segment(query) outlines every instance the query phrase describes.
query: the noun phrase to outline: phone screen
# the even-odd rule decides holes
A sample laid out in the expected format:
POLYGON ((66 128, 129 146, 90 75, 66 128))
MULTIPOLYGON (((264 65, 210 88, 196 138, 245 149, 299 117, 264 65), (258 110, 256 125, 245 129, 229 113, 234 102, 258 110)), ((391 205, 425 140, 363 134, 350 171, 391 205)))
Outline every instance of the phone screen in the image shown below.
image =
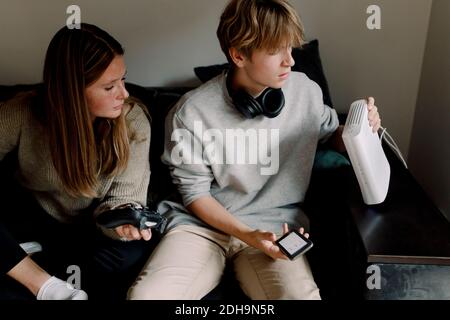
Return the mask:
POLYGON ((279 241, 279 244, 284 247, 284 248, 290 255, 294 255, 297 252, 302 248, 307 245, 307 242, 305 241, 295 233, 291 233, 279 241))

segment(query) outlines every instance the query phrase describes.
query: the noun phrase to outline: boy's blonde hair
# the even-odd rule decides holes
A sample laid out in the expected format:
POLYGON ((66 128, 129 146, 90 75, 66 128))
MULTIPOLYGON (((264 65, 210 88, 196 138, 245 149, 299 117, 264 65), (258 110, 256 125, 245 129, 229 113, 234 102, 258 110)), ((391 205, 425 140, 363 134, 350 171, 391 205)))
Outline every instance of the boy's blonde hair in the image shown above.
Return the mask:
POLYGON ((302 45, 304 41, 304 30, 300 19, 295 9, 286 0, 231 0, 222 14, 217 31, 217 35, 222 49, 230 63, 232 62, 229 52, 230 48, 234 47, 248 58, 251 58, 252 52, 256 49, 265 49, 271 52, 275 52, 279 49, 288 46, 297 47, 302 45))

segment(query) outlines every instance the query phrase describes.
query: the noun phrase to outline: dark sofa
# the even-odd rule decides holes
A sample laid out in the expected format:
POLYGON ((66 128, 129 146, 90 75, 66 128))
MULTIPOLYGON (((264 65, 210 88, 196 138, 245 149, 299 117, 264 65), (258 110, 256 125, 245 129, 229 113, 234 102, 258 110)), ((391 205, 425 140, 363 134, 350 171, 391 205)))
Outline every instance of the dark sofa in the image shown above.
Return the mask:
MULTIPOLYGON (((315 247, 306 254, 323 299, 331 300, 340 299, 388 298, 392 299, 410 297, 404 281, 391 281, 392 285, 387 287, 385 291, 367 292, 366 280, 368 276, 366 272, 369 261, 368 249, 363 240, 363 236, 358 228, 357 217, 367 211, 373 216, 375 208, 368 208, 361 203, 361 196, 352 167, 346 164, 346 159, 325 148, 318 149, 310 184, 303 207, 310 220, 310 234, 315 247)), ((152 172, 148 197, 149 205, 154 204, 168 197, 177 197, 177 193, 172 183, 168 169, 160 160, 164 144, 164 120, 169 110, 190 87, 148 87, 127 83, 127 88, 131 95, 142 101, 147 107, 152 119, 152 136, 150 158, 152 172)), ((321 87, 326 105, 333 105, 327 82, 321 64, 317 41, 312 41, 301 49, 294 50, 293 55, 296 62, 294 70, 304 72, 321 87)), ((233 276, 231 268, 226 267, 222 282, 203 299, 216 299, 243 300, 248 299, 242 292, 233 276)), ((389 193, 388 205, 377 212, 385 214, 390 204, 395 203, 394 210, 399 206, 394 200, 395 192, 405 190, 407 186, 416 184, 407 172, 401 168, 397 159, 388 152, 394 178, 399 181, 389 193)), ((2 198, 11 183, 14 161, 14 154, 0 162, 0 201, 9 201, 2 198)), ((17 93, 34 89, 36 85, 0 86, 0 102, 10 99, 17 93)), ((226 65, 195 67, 196 76, 203 82, 223 71, 226 65)), ((416 282, 417 269, 413 264, 407 283, 416 282)), ((389 272, 386 277, 403 277, 398 272, 394 273, 386 267, 389 272)), ((419 274, 432 271, 434 267, 424 267, 419 270, 419 274)), ((404 268, 395 264, 391 265, 403 272, 404 268)), ((345 115, 340 115, 341 124, 345 119, 345 115)), ((416 193, 421 196, 424 192, 420 190, 416 193)), ((125 293, 127 288, 120 288, 125 293)))
MULTIPOLYGON (((357 255, 361 253, 361 245, 350 219, 350 213, 343 199, 342 188, 338 185, 342 175, 348 174, 351 168, 344 165, 346 162, 323 149, 318 151, 311 183, 304 206, 304 208, 310 219, 310 231, 314 244, 314 249, 309 251, 307 255, 323 298, 328 299, 350 297, 362 298, 364 275, 355 263, 357 255), (338 245, 333 239, 341 239, 338 245), (328 261, 333 261, 332 266, 328 261)), ((178 100, 182 95, 192 88, 186 87, 145 87, 127 82, 127 89, 131 95, 139 99, 147 106, 152 119, 152 134, 150 159, 152 172, 148 198, 150 206, 168 197, 177 197, 177 192, 172 184, 168 169, 161 163, 160 158, 164 145, 164 120, 169 110, 178 100)), ((293 51, 293 56, 296 63, 292 70, 306 73, 312 80, 319 84, 322 90, 324 103, 332 107, 333 105, 326 78, 323 70, 319 52, 319 43, 316 39, 293 51)), ((225 268, 224 279, 217 288, 207 295, 204 299, 247 299, 240 289, 233 276, 231 268, 225 268)), ((220 65, 194 67, 194 72, 201 81, 205 82, 220 73, 229 66, 225 64, 220 65)), ((5 101, 18 93, 34 89, 38 85, 16 85, 14 86, 0 86, 0 102, 5 101)), ((1 188, 7 189, 10 183, 7 178, 11 178, 13 159, 7 159, 0 164, 1 188)), ((341 116, 342 122, 345 116, 341 116)))
MULTIPOLYGON (((334 298, 347 296, 362 297, 361 284, 364 274, 355 274, 354 257, 358 241, 349 219, 349 212, 342 200, 338 183, 342 172, 348 170, 347 166, 325 170, 322 166, 316 166, 312 179, 305 204, 305 209, 311 221, 310 228, 311 236, 314 242, 314 249, 309 251, 307 255, 317 282, 320 288, 323 298, 334 298), (333 239, 338 237, 342 239, 339 248, 333 247, 333 239), (335 265, 331 267, 329 261, 334 261, 335 265), (319 195, 327 194, 326 199, 319 195), (337 272, 342 276, 336 277, 337 272), (345 285, 341 282, 345 280, 345 285)), ((149 205, 156 203, 163 199, 178 195, 172 183, 168 169, 159 160, 163 150, 164 138, 164 120, 169 110, 183 94, 193 88, 183 87, 170 88, 166 87, 144 87, 127 82, 127 88, 131 95, 139 99, 148 107, 152 120, 152 130, 151 153, 150 159, 152 172, 149 190, 149 205)), ((224 279, 217 288, 207 295, 204 299, 232 299, 243 300, 247 298, 242 292, 234 279, 230 268, 225 268, 224 279)), ((14 162, 11 156, 0 163, 0 190, 6 190, 11 183, 14 162)), ((16 85, 14 86, 0 86, 0 102, 8 100, 18 93, 34 89, 38 85, 16 85)))
MULTIPOLYGON (((367 244, 385 244, 390 242, 386 239, 373 238, 371 234, 362 234, 360 221, 361 217, 373 219, 372 232, 393 232, 402 234, 402 238, 395 237, 395 243, 402 242, 402 246, 407 248, 412 257, 420 252, 413 239, 420 235, 418 243, 437 248, 439 254, 448 260, 450 249, 450 224, 439 216, 438 211, 425 195, 423 191, 407 170, 403 168, 391 151, 385 148, 392 170, 391 185, 386 203, 378 207, 368 207, 363 204, 359 188, 352 167, 345 165, 340 161, 331 161, 327 154, 328 150, 319 149, 303 208, 310 220, 310 233, 315 247, 306 253, 315 279, 321 291, 322 298, 327 300, 391 299, 450 299, 449 281, 450 267, 430 264, 404 263, 377 264, 383 269, 384 290, 368 291, 366 283, 368 276, 366 271, 371 262, 371 249, 367 244), (414 228, 410 225, 406 230, 401 224, 403 220, 411 224, 417 214, 414 210, 421 212, 422 216, 414 228), (422 230, 426 223, 428 229, 436 231, 429 237, 426 230, 422 230), (420 204, 418 209, 413 209, 416 203, 420 204), (380 219, 388 219, 381 224, 380 219), (402 215, 400 211, 405 211, 406 215, 402 215)), ((156 203, 165 198, 177 196, 175 188, 171 182, 169 171, 159 160, 163 150, 164 136, 164 121, 167 113, 183 94, 193 88, 145 87, 128 83, 127 88, 132 96, 139 98, 147 107, 152 118, 152 135, 150 159, 152 171, 148 200, 149 204, 156 203)), ((247 300, 233 276, 231 268, 226 267, 222 282, 203 299, 247 300)), ((14 170, 14 153, 0 162, 0 201, 11 201, 5 197, 12 183, 12 174, 14 170)), ((0 102, 6 101, 18 93, 35 89, 36 85, 0 86, 0 102)), ((421 255, 432 255, 435 250, 425 248, 421 255)), ((395 245, 390 244, 383 250, 397 250, 395 245)), ((120 292, 125 293, 127 288, 123 287, 120 292)), ((341 114, 341 122, 346 117, 341 114)))
MULTIPOLYGON (((450 265, 450 224, 440 214, 408 171, 402 167, 391 151, 386 149, 392 172, 390 189, 385 204, 378 207, 368 207, 362 203, 361 195, 352 167, 347 164, 345 158, 332 152, 326 146, 318 149, 310 184, 303 207, 310 220, 310 234, 315 247, 306 253, 315 279, 321 291, 322 298, 327 300, 364 299, 450 298, 449 285, 450 267, 419 264, 413 260, 415 256, 439 257, 440 263, 447 261, 450 265), (379 263, 383 270, 383 290, 368 291, 366 282, 368 278, 367 267, 370 263, 386 262, 387 257, 400 256, 404 265, 391 261, 384 265, 379 263), (411 256, 413 262, 406 264, 405 255, 411 256), (429 237, 427 230, 434 230, 433 237, 429 237)), ((164 143, 164 120, 169 110, 190 87, 147 87, 128 83, 127 88, 131 95, 139 99, 147 106, 152 119, 152 136, 150 158, 152 172, 149 190, 149 206, 169 197, 177 197, 177 193, 172 183, 168 169, 160 161, 164 143)), ((314 40, 300 48, 294 49, 293 56, 296 63, 292 70, 305 73, 322 88, 324 103, 332 107, 333 103, 321 62, 318 41, 314 40)), ((203 299, 247 300, 233 276, 231 268, 226 267, 222 282, 203 299)), ((11 201, 5 198, 6 191, 10 188, 14 163, 14 154, 0 162, 0 201, 11 201)), ((203 83, 227 68, 225 63, 211 66, 201 66, 194 68, 194 72, 203 83)), ((0 103, 21 92, 35 89, 37 85, 0 86, 0 103)), ((345 115, 340 115, 340 122, 344 123, 345 115)), ((125 293, 127 288, 120 289, 125 293)))

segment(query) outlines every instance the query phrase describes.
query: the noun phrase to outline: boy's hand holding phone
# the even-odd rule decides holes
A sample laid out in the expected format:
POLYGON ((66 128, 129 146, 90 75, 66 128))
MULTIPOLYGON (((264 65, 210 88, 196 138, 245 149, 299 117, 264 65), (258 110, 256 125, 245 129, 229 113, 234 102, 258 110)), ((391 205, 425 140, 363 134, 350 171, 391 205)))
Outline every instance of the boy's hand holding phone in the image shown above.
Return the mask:
POLYGON ((293 260, 299 256, 305 253, 314 246, 311 240, 309 240, 309 233, 304 233, 304 229, 301 227, 299 231, 293 230, 289 232, 287 224, 284 224, 283 228, 284 230, 284 235, 274 243, 279 247, 281 251, 285 256, 291 260, 293 260))

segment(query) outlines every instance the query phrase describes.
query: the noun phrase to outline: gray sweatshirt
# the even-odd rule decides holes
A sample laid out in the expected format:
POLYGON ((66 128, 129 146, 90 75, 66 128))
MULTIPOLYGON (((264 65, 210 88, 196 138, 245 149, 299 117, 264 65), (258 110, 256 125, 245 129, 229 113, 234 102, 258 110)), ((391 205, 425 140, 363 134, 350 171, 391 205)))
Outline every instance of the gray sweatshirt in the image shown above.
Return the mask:
POLYGON ((30 191, 43 209, 56 219, 65 223, 76 222, 85 211, 92 206, 95 200, 99 202, 93 214, 97 214, 126 203, 146 205, 148 184, 150 179, 149 151, 150 141, 150 124, 142 108, 137 104, 132 107, 126 117, 127 123, 136 137, 130 144, 130 156, 127 168, 119 175, 112 177, 100 177, 97 191, 99 195, 97 199, 81 197, 73 198, 64 191, 61 181, 52 163, 49 143, 43 127, 32 115, 29 97, 25 97, 12 100, 4 104, 0 103, 0 162, 6 154, 17 148, 18 168, 17 176, 21 185, 30 191))
POLYGON ((162 202, 158 209, 169 218, 168 230, 182 224, 206 225, 184 208, 200 197, 212 196, 230 212, 249 227, 279 233, 284 222, 288 223, 290 228, 297 228, 308 225, 308 220, 300 208, 308 188, 317 145, 319 141, 325 141, 338 128, 338 118, 335 110, 323 104, 321 88, 302 73, 292 72, 282 89, 285 96, 285 107, 279 116, 272 119, 259 115, 253 119, 246 119, 234 106, 226 88, 226 74, 219 76, 183 96, 167 117, 166 122, 165 150, 161 158, 169 167, 173 181, 182 197, 183 204, 167 201, 162 202))

